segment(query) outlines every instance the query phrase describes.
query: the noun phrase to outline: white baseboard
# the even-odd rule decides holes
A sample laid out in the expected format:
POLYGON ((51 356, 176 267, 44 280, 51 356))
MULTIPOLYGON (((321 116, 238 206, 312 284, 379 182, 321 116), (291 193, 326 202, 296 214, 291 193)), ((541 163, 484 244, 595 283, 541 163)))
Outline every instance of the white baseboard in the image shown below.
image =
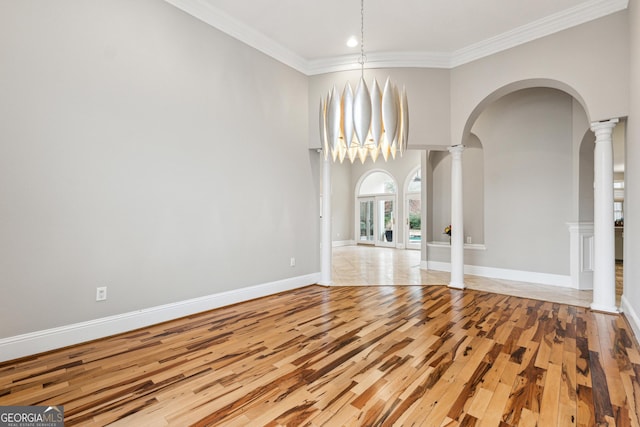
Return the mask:
POLYGON ((0 339, 0 362, 11 360, 117 334, 225 306, 317 283, 320 279, 320 272, 307 275, 295 277, 258 285, 223 292, 206 296, 97 319, 6 338, 0 339))
POLYGON ((623 294, 621 298, 621 305, 622 311, 625 316, 630 324, 636 338, 636 339, 640 340, 640 318, 629 302, 624 294, 623 294))
MULTIPOLYGON (((553 286, 573 288, 571 276, 567 275, 562 275, 534 272, 506 269, 480 266, 464 265, 464 273, 477 276, 491 278, 540 284, 553 286)), ((431 270, 451 272, 451 265, 447 262, 428 261, 426 270, 431 270)), ((420 267, 424 269, 424 260, 420 267)))
POLYGON ((341 241, 332 241, 332 247, 350 246, 355 245, 356 245, 356 242, 353 240, 345 240, 341 241))

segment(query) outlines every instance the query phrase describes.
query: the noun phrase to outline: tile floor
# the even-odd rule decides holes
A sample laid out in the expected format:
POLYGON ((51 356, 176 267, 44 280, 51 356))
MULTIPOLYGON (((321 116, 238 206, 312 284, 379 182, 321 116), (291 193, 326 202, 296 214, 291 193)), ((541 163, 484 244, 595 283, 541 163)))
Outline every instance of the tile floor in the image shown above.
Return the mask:
MULTIPOLYGON (((360 245, 337 247, 333 248, 332 280, 335 285, 349 286, 376 285, 447 285, 451 276, 448 272, 420 270, 420 251, 373 247, 360 245)), ((493 279, 477 276, 465 275, 465 283, 468 288, 490 292, 537 299, 585 307, 589 306, 592 301, 592 291, 578 290, 574 289, 497 279, 493 279)), ((622 289, 622 262, 616 265, 617 295, 617 302, 619 306, 622 289)))

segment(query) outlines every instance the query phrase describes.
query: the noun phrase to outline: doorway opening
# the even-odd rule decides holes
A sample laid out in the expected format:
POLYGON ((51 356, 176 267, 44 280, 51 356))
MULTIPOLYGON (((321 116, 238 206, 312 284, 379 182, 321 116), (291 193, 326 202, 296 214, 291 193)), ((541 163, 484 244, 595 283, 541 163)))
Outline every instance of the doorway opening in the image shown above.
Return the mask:
POLYGON ((405 240, 407 249, 421 249, 422 233, 422 226, 421 219, 422 215, 421 194, 421 187, 422 181, 420 166, 415 172, 411 174, 405 193, 405 215, 406 233, 405 240))
POLYGON ((392 176, 385 171, 374 171, 365 176, 357 190, 357 210, 356 217, 357 227, 359 231, 357 243, 362 244, 389 247, 395 247, 397 238, 396 229, 396 200, 397 186, 392 176))

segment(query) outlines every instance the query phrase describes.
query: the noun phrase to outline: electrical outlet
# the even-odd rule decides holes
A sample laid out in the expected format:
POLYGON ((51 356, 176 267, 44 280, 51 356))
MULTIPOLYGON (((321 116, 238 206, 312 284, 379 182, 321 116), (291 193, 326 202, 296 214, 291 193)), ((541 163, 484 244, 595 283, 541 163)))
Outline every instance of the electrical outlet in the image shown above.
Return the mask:
POLYGON ((290 267, 295 267, 296 263, 295 257, 291 257, 290 262, 290 267))
POLYGON ((97 287, 96 290, 96 301, 103 301, 107 299, 107 287, 97 287))

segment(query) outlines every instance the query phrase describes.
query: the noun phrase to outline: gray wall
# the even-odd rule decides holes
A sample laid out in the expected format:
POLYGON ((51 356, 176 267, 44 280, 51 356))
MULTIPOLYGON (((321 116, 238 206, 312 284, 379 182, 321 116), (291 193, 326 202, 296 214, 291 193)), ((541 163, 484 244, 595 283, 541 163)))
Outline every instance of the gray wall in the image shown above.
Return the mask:
POLYGON ((353 217, 353 200, 352 175, 352 167, 347 158, 343 163, 337 162, 331 164, 331 182, 332 186, 331 201, 332 214, 331 217, 332 241, 337 242, 349 241, 355 239, 354 235, 353 226, 354 222, 353 217))
POLYGON ((628 46, 629 25, 626 11, 622 11, 498 53, 455 68, 451 72, 451 127, 452 145, 459 144, 485 106, 507 93, 520 88, 535 86, 554 87, 568 92, 581 102, 590 121, 626 116, 628 112, 629 51, 628 46))
POLYGON ((308 149, 308 78, 163 2, 151 0, 65 1, 52 2, 0 1, 0 115, 0 269, 1 273, 0 338, 41 330, 319 271, 318 154, 308 149), (96 286, 108 286, 108 300, 97 304, 95 300, 96 286), (295 269, 288 265, 292 255, 298 260, 295 269))
POLYGON ((640 287, 636 285, 640 282, 640 263, 637 262, 637 258, 640 253, 640 0, 629 0, 630 50, 630 83, 629 88, 630 108, 627 129, 625 180, 625 220, 624 257, 625 261, 624 270, 624 290, 623 301, 627 303, 626 309, 630 311, 629 315, 634 317, 637 336, 640 332, 637 328, 640 311, 640 287))
MULTIPOLYGON (((451 157, 449 151, 429 151, 429 157, 430 179, 427 184, 430 195, 431 195, 427 209, 428 215, 430 217, 429 226, 429 241, 436 241, 449 242, 448 236, 444 234, 444 228, 451 223, 451 157)), ((463 162, 466 160, 463 153, 463 162)), ((464 165, 462 170, 466 172, 464 165)), ((463 177, 468 174, 463 173, 463 177)))
MULTIPOLYGON (((480 143, 475 135, 471 135, 464 150, 462 160, 463 178, 464 241, 471 237, 471 243, 478 244, 484 243, 484 152, 480 143)), ((431 195, 428 207, 428 214, 431 219, 429 223, 430 241, 449 242, 449 238, 444 232, 445 227, 451 224, 451 157, 448 151, 430 151, 429 157, 431 174, 430 179, 427 183, 431 195)))
MULTIPOLYGON (((484 159, 484 242, 486 251, 466 251, 465 264, 508 269, 566 275, 569 271, 569 236, 566 223, 572 221, 572 97, 554 89, 539 88, 518 91, 499 99, 485 108, 472 129, 482 143, 484 159)), ((450 166, 442 174, 437 171, 441 166, 435 165, 433 179, 434 233, 443 226, 438 223, 440 196, 444 202, 450 190, 450 166), (439 184, 441 179, 446 185, 439 184)), ((467 196, 465 200, 465 226, 476 210, 483 208, 473 205, 478 202, 467 196)), ((448 261, 448 251, 432 247, 429 256, 430 261, 448 261)), ((470 175, 482 173, 462 164, 466 184, 470 175)), ((441 163, 450 162, 447 155, 441 163)), ((463 158, 468 154, 466 149, 463 158)))
POLYGON ((594 159, 595 135, 589 130, 585 135, 579 149, 579 214, 578 218, 580 222, 593 222, 594 218, 594 159))
POLYGON ((572 220, 571 202, 572 186, 572 97, 555 89, 526 89, 506 96, 494 103, 481 114, 473 129, 482 142, 485 153, 485 189, 487 262, 492 266, 519 270, 561 274, 569 274, 569 235, 566 224, 572 220))
MULTIPOLYGON (((93 2, 61 0, 54 2, 0 2, 0 113, 0 269, 2 276, 0 306, 0 337, 11 336, 319 271, 318 211, 318 153, 307 148, 318 147, 318 101, 334 83, 357 82, 358 71, 306 77, 219 32, 163 2, 114 0, 93 2), (95 286, 109 286, 108 302, 95 303, 95 286), (297 258, 296 268, 288 267, 291 255, 297 258)), ((459 144, 481 113, 489 126, 476 131, 483 145, 485 204, 483 238, 488 250, 465 254, 467 264, 568 274, 568 233, 564 222, 577 220, 580 200, 575 137, 577 126, 566 128, 569 98, 548 92, 546 108, 510 110, 499 97, 510 91, 537 82, 568 91, 587 109, 587 121, 630 115, 627 127, 625 252, 640 253, 640 176, 640 125, 636 117, 640 112, 640 0, 630 0, 629 12, 621 12, 449 70, 419 69, 366 70, 367 81, 376 76, 381 84, 388 75, 408 89, 411 114, 410 147, 421 148, 459 144), (553 126, 532 130, 541 142, 521 139, 530 129, 516 127, 515 122, 537 122, 554 112, 553 126), (538 205, 516 204, 507 195, 522 201, 521 187, 531 186, 535 200, 548 189, 550 196, 538 205), (542 234, 526 234, 536 220, 542 234), (551 144, 567 137, 573 146, 551 144), (505 165, 515 181, 504 182, 505 165), (541 172, 554 166, 549 177, 541 172)), ((334 227, 334 240, 337 233, 353 235, 353 198, 341 187, 339 191, 350 218, 334 227)), ((333 182, 350 181, 350 193, 367 166, 348 166, 333 172, 333 182)), ((626 285, 625 296, 630 308, 640 312, 640 290, 626 285)), ((640 269, 633 262, 625 264, 625 284, 640 281, 640 269)))

